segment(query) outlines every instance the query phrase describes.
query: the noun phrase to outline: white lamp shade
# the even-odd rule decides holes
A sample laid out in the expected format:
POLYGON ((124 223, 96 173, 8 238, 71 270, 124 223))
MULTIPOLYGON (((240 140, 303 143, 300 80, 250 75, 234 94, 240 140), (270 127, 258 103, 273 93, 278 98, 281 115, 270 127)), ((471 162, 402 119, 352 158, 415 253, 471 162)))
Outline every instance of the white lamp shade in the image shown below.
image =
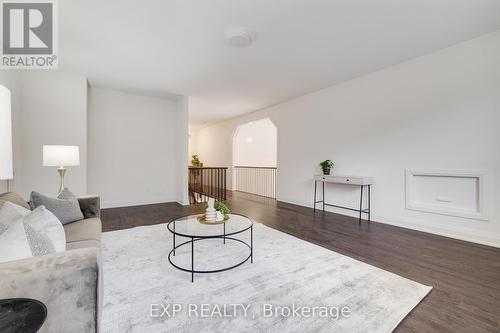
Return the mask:
POLYGON ((12 179, 13 177, 12 141, 11 114, 11 97, 10 90, 0 84, 0 180, 12 179))
POLYGON ((43 145, 43 166, 56 166, 60 167, 71 166, 76 166, 80 165, 79 152, 79 146, 52 145, 43 145))

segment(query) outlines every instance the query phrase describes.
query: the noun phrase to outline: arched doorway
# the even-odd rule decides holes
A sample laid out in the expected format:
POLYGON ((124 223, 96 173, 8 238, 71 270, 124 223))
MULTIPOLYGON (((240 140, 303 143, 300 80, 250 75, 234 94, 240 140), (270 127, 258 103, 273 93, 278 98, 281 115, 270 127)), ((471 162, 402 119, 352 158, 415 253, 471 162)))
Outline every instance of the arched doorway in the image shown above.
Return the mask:
POLYGON ((265 118, 240 125, 236 130, 233 139, 233 190, 243 192, 254 194, 275 199, 277 194, 277 128, 269 118, 265 118))

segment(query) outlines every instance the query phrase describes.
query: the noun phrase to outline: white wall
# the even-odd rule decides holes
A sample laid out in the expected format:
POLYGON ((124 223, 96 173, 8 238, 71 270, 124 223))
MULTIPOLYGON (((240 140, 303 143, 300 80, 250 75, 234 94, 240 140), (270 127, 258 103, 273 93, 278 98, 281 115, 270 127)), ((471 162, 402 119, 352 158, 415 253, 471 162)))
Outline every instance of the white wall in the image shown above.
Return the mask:
POLYGON ((198 134, 197 130, 191 129, 190 127, 189 131, 189 135, 188 152, 188 159, 190 165, 191 163, 192 155, 198 154, 198 134))
POLYGON ((277 130, 273 123, 268 118, 251 122, 239 126, 236 131, 233 140, 233 162, 235 166, 250 166, 271 167, 275 167, 277 163, 277 130))
MULTIPOLYGON (((183 98, 175 99, 148 97, 101 89, 92 89, 93 98, 87 95, 88 89, 86 78, 79 75, 57 71, 0 71, 0 83, 11 89, 12 105, 14 176, 10 188, 28 199, 31 191, 36 190, 49 195, 56 195, 59 184, 59 178, 55 168, 42 167, 42 144, 63 144, 80 146, 80 166, 67 168, 66 185, 77 195, 93 193, 102 195, 103 207, 171 201, 187 202, 187 102, 183 98), (93 151, 87 155, 87 141, 93 151), (91 118, 87 125, 88 113, 91 118), (93 104, 87 108, 88 101, 93 104), (186 180, 181 185, 180 179, 186 180)), ((6 181, 0 181, 0 191, 6 191, 6 181)))
POLYGON ((86 78, 82 76, 51 71, 25 71, 22 75, 22 94, 21 98, 22 108, 22 116, 20 132, 22 136, 21 147, 22 163, 20 163, 16 177, 15 190, 25 196, 33 189, 49 195, 56 195, 59 189, 59 176, 55 168, 42 166, 42 145, 47 144, 78 145, 80 149, 80 166, 67 168, 65 183, 67 187, 77 195, 87 194, 87 83, 86 78))
POLYGON ((102 207, 111 207, 177 201, 176 165, 177 157, 176 147, 178 143, 177 132, 177 101, 165 98, 149 97, 105 89, 91 87, 89 91, 89 115, 88 140, 89 149, 88 192, 101 195, 102 207))
POLYGON ((11 188, 27 199, 33 189, 49 195, 56 195, 59 188, 59 178, 56 168, 42 167, 42 144, 55 144, 76 145, 80 146, 80 155, 81 165, 77 167, 69 167, 66 176, 66 185, 76 194, 86 194, 86 140, 86 116, 87 112, 86 102, 87 98, 86 79, 82 76, 52 71, 24 71, 20 73, 5 74, 2 70, 2 78, 6 80, 13 96, 12 117, 13 124, 14 168, 15 176, 11 188))
MULTIPOLYGON (((313 186, 312 175, 319 172, 318 161, 331 158, 336 164, 333 172, 339 174, 356 174, 375 177, 372 202, 373 220, 496 246, 500 243, 500 139, 500 31, 334 86, 295 99, 230 121, 201 129, 198 135, 198 147, 200 156, 206 165, 232 166, 232 135, 238 125, 268 116, 278 128, 278 199, 306 206, 312 206, 313 186), (489 193, 487 198, 491 208, 489 222, 406 210, 405 205, 404 173, 406 168, 441 169, 489 169, 489 193)), ((338 187, 327 200, 355 205, 359 193, 348 187, 338 187)))

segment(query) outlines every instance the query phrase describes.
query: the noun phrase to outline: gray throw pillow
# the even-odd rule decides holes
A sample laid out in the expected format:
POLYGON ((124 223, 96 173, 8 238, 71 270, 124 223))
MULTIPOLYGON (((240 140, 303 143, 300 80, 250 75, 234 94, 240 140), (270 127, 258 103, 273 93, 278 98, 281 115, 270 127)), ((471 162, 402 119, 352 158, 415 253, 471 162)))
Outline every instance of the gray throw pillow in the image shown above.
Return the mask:
POLYGON ((37 207, 42 205, 56 216, 62 224, 65 224, 80 220, 84 218, 79 205, 77 198, 66 188, 59 194, 58 198, 51 198, 34 191, 31 194, 31 198, 30 202, 33 209, 37 207))

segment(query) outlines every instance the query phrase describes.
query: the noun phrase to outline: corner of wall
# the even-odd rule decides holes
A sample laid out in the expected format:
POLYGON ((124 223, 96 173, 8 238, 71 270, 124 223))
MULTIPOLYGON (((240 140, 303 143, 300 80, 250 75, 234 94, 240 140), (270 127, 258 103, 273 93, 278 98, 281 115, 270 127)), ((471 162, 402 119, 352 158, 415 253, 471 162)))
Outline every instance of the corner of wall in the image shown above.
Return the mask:
POLYGON ((182 205, 189 205, 188 186, 188 154, 189 144, 188 140, 189 132, 188 127, 189 103, 188 96, 180 96, 177 101, 177 123, 176 130, 177 146, 176 157, 177 155, 176 168, 178 177, 177 180, 177 202, 182 205))

